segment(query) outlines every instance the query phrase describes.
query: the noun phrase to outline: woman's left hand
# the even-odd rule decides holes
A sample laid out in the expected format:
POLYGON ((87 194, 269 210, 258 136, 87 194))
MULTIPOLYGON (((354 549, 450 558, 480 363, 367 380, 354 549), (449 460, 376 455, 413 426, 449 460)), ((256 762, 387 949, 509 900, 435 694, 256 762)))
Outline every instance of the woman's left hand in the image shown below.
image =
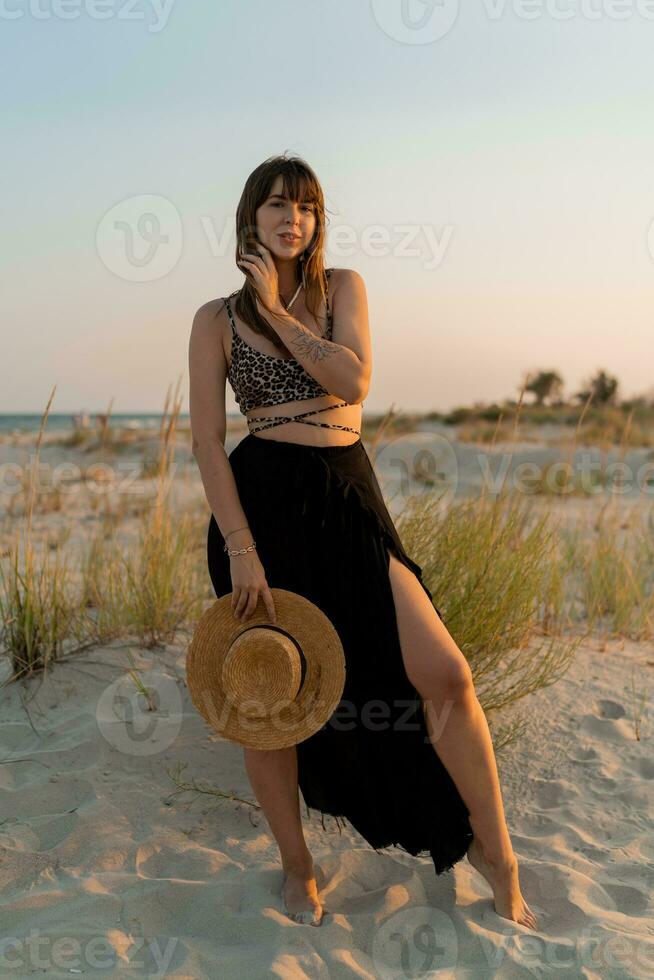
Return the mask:
POLYGON ((245 253, 237 263, 248 274, 259 298, 268 308, 273 309, 280 304, 279 289, 277 270, 269 250, 259 242, 256 247, 260 254, 245 253))

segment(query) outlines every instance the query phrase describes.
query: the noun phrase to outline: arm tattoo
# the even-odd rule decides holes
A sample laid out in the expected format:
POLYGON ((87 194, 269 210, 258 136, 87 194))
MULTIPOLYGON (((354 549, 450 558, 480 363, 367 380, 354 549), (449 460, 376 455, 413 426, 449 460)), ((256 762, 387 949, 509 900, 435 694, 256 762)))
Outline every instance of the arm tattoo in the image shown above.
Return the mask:
POLYGON ((341 350, 340 345, 316 336, 314 337, 307 337, 306 332, 295 326, 295 336, 290 345, 297 352, 307 356, 314 362, 325 359, 341 350))

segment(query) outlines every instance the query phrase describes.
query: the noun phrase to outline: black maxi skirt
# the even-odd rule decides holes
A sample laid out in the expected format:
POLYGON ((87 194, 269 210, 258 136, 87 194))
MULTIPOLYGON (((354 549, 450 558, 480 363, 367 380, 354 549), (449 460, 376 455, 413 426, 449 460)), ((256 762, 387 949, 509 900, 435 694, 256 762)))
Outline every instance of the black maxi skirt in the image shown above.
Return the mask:
MULTIPOLYGON (((394 845, 415 856, 429 851, 438 875, 462 859, 473 837, 467 807, 430 741, 420 695, 407 676, 401 650, 389 570, 389 550, 414 573, 433 604, 433 596, 422 580, 422 568, 405 553, 362 439, 345 446, 315 447, 248 434, 229 454, 233 475, 269 586, 297 592, 316 604, 330 618, 342 642, 346 665, 346 679, 342 699, 325 726, 297 745, 298 783, 307 808, 347 820, 376 851, 394 845)), ((229 558, 223 550, 224 539, 212 513, 207 536, 208 569, 217 598, 232 592, 229 558)))

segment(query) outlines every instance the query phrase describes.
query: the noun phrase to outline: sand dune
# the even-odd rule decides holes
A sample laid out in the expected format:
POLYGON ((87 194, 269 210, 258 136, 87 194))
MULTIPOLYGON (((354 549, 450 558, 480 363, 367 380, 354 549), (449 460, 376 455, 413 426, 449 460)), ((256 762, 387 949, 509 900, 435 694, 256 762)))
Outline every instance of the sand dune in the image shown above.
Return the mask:
POLYGON ((303 815, 308 843, 316 861, 319 891, 327 912, 321 929, 295 924, 284 916, 280 899, 281 871, 276 844, 260 811, 242 803, 187 792, 179 796, 170 772, 254 802, 238 747, 210 731, 191 704, 184 678, 185 646, 168 647, 164 653, 133 652, 144 682, 157 692, 160 708, 154 721, 125 677, 126 653, 119 645, 88 651, 1 693, 2 797, 0 885, 2 893, 2 977, 94 975, 196 978, 486 977, 567 976, 595 978, 642 977, 654 975, 652 787, 654 771, 647 718, 641 741, 635 740, 627 669, 632 663, 651 686, 654 656, 646 645, 616 644, 600 651, 588 641, 579 650, 573 667, 560 682, 529 697, 530 732, 499 755, 505 803, 526 897, 540 922, 536 934, 495 914, 488 885, 465 860, 437 879, 429 856, 414 858, 394 848, 376 854, 349 825, 340 834, 334 820, 303 815))

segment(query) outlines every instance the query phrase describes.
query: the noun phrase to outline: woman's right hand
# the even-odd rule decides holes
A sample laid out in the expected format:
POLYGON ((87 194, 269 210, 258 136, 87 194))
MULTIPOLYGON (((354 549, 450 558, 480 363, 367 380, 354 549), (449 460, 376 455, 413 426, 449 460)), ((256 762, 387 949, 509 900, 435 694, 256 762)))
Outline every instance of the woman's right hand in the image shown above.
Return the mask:
MULTIPOLYGON (((263 598, 271 622, 277 621, 273 597, 267 583, 264 570, 256 551, 244 554, 230 557, 230 571, 232 583, 232 597, 231 604, 235 618, 244 621, 250 618, 258 603, 259 595, 263 598)), ((236 533, 230 540, 229 545, 230 549, 238 549, 246 547, 252 543, 252 536, 241 544, 236 541, 236 533)))

